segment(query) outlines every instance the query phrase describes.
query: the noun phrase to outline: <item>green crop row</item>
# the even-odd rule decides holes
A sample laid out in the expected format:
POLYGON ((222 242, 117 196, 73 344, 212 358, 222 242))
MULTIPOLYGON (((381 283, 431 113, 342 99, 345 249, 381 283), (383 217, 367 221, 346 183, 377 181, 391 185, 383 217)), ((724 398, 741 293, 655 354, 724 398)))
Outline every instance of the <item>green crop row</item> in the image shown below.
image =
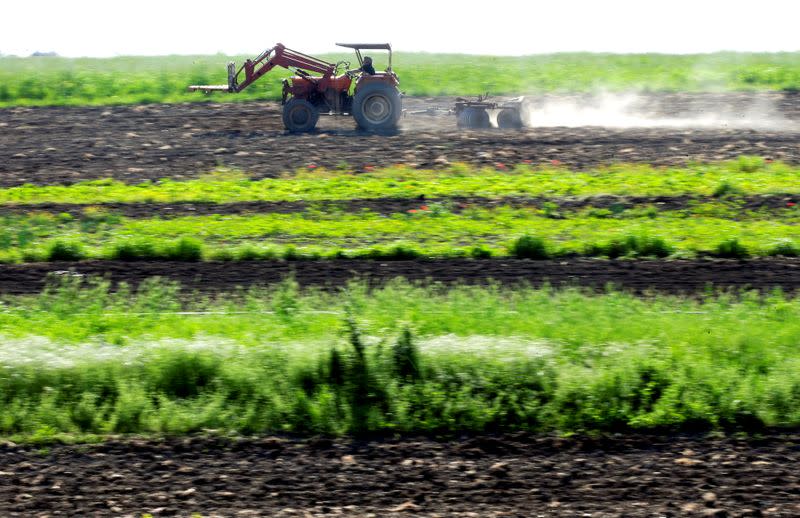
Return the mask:
POLYGON ((131 185, 110 179, 81 182, 70 185, 23 186, 0 189, 0 204, 145 202, 150 203, 192 202, 291 201, 330 201, 363 198, 408 198, 424 196, 428 198, 463 196, 499 197, 508 196, 547 197, 610 195, 666 196, 688 195, 726 197, 774 193, 800 194, 800 168, 778 162, 771 162, 759 157, 742 156, 737 160, 714 164, 694 164, 683 167, 655 167, 647 165, 621 164, 584 171, 571 171, 562 167, 541 168, 526 164, 497 164, 497 168, 478 168, 462 164, 439 170, 416 170, 402 165, 360 173, 347 170, 300 169, 275 179, 250 180, 242 172, 218 171, 190 181, 173 181, 168 179, 131 185))
POLYGON ((421 205, 418 209, 385 215, 364 210, 357 213, 311 211, 285 214, 279 213, 236 215, 189 216, 166 219, 131 219, 93 209, 78 217, 43 213, 0 218, 0 262, 95 259, 140 260, 229 260, 343 258, 406 259, 421 257, 479 257, 506 256, 546 258, 578 255, 596 257, 690 257, 698 255, 725 257, 800 255, 800 207, 795 206, 774 210, 744 211, 723 203, 698 204, 679 210, 660 210, 650 207, 599 209, 589 207, 576 211, 559 211, 546 203, 540 208, 454 208, 446 204, 421 205), (534 253, 520 252, 518 239, 535 239, 542 251, 534 253))
MULTIPOLYGON (((401 78, 401 87, 408 95, 476 95, 488 92, 503 94, 568 91, 625 90, 688 91, 729 90, 800 90, 800 60, 797 53, 722 53, 702 55, 620 55, 583 53, 509 57, 396 53, 393 67, 401 78)), ((211 56, 120 57, 107 59, 42 57, 0 57, 0 106, 25 105, 96 104, 198 101, 211 98, 215 100, 279 99, 281 79, 291 74, 287 71, 275 71, 254 87, 236 96, 219 95, 213 97, 188 92, 186 87, 191 84, 227 84, 226 63, 232 59, 241 63, 245 57, 211 56)), ((346 55, 322 56, 332 61, 353 58, 346 55)), ((386 64, 378 62, 378 69, 386 64)))
POLYGON ((374 291, 355 283, 338 293, 300 292, 294 282, 216 299, 190 302, 179 296, 176 285, 148 282, 135 293, 124 286, 112 293, 108 284, 67 277, 37 297, 5 298, 0 318, 3 337, 0 348, 0 434, 26 440, 49 440, 61 434, 153 433, 188 433, 211 429, 224 433, 341 433, 378 431, 446 433, 526 430, 563 432, 717 428, 756 430, 760 426, 796 426, 800 424, 800 389, 797 338, 800 334, 800 301, 780 295, 711 295, 693 300, 661 296, 644 299, 619 293, 588 295, 575 290, 417 287, 399 281, 374 291))

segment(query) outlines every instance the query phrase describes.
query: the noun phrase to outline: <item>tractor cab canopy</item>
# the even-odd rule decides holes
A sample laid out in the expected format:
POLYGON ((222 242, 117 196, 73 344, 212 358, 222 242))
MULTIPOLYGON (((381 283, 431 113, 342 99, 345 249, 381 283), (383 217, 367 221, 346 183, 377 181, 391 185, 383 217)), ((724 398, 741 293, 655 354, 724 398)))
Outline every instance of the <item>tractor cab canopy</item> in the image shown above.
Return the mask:
POLYGON ((389 60, 389 65, 388 70, 391 71, 392 65, 392 51, 390 43, 336 43, 337 46, 354 49, 359 65, 363 65, 363 60, 361 50, 386 50, 389 54, 388 58, 389 60))

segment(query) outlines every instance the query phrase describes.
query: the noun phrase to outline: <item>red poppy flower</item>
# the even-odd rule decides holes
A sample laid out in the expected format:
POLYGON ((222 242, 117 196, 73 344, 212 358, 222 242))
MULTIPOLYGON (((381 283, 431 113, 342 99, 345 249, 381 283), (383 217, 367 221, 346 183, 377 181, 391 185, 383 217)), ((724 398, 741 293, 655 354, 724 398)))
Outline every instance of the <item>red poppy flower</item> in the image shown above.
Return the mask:
POLYGON ((310 164, 306 167, 309 169, 314 169, 318 167, 318 166, 314 164, 310 164))
POLYGON ((501 162, 497 162, 495 165, 497 169, 505 170, 507 168, 505 164, 501 162))
POLYGON ((411 213, 413 214, 419 212, 415 209, 411 209, 406 212, 411 213))
POLYGON ((427 205, 424 205, 420 207, 420 210, 426 211, 430 209, 429 208, 427 205))
POLYGON ((787 207, 792 207, 796 206, 796 203, 794 202, 787 202, 787 207))
POLYGON ((561 162, 559 160, 555 159, 551 160, 551 162, 552 166, 557 166, 561 165, 561 162))

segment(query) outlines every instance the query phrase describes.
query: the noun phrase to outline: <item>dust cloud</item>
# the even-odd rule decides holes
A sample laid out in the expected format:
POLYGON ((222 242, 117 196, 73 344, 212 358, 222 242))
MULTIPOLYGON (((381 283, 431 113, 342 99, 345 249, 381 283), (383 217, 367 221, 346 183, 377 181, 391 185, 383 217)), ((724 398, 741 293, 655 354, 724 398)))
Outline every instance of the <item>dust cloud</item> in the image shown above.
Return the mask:
POLYGON ((727 103, 699 98, 691 99, 676 99, 666 103, 663 95, 627 93, 601 93, 591 95, 530 97, 526 99, 524 118, 528 127, 572 127, 593 126, 613 128, 713 128, 752 129, 768 131, 797 131, 800 127, 797 121, 786 118, 773 100, 754 96, 744 103, 727 103))

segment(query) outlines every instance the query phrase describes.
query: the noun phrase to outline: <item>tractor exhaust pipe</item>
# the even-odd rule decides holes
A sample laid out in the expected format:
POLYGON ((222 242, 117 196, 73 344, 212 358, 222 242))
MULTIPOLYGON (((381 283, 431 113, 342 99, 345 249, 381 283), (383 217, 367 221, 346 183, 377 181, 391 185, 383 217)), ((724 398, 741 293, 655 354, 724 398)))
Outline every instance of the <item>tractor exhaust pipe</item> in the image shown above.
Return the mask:
POLYGON ((237 80, 237 73, 235 63, 232 61, 227 64, 228 76, 228 88, 229 92, 234 93, 232 92, 237 92, 238 87, 237 80))

